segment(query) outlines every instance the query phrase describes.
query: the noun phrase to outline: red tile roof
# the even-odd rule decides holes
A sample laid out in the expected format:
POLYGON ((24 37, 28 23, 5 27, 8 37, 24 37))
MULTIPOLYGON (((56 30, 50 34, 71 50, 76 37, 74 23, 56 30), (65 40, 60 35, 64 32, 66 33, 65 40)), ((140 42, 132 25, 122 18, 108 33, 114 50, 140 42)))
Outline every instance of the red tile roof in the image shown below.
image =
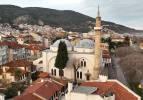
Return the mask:
MULTIPOLYGON (((10 73, 15 73, 16 69, 17 68, 9 68, 5 70, 7 71, 5 72, 10 73)), ((21 72, 21 74, 26 74, 27 72, 25 70, 19 69, 21 72)))
POLYGON ((105 58, 111 58, 110 54, 108 50, 102 50, 102 57, 105 58))
POLYGON ((109 55, 102 55, 103 58, 107 58, 110 59, 112 57, 109 55))
POLYGON ((19 44, 16 42, 10 42, 4 41, 6 42, 0 42, 0 46, 4 46, 4 45, 9 47, 10 48, 15 49, 24 48, 24 46, 19 44))
POLYGON ((83 86, 87 86, 96 87, 99 89, 92 94, 97 94, 103 96, 109 93, 114 93, 115 95, 115 100, 138 100, 137 96, 136 96, 132 93, 130 92, 124 87, 115 81, 109 81, 105 82, 85 82, 80 85, 83 86))
POLYGON ((37 97, 41 97, 46 99, 48 100, 57 92, 61 90, 64 86, 63 84, 53 80, 47 79, 39 79, 37 80, 30 86, 25 90, 23 94, 19 96, 14 98, 14 100, 41 100, 40 98, 38 99, 30 99, 34 96, 37 97), (42 80, 44 81, 41 81, 42 80), (30 95, 32 96, 29 96, 30 95), (37 95, 39 96, 36 96, 37 95), (25 99, 26 98, 28 99, 25 99))
POLYGON ((41 99, 35 96, 31 93, 27 94, 23 96, 18 96, 13 99, 15 100, 41 100, 41 99))
POLYGON ((110 54, 108 50, 102 50, 102 53, 105 54, 110 54))
POLYGON ((49 76, 50 75, 46 72, 43 72, 39 74, 39 77, 42 78, 48 78, 49 76))
POLYGON ((19 35, 18 39, 19 38, 32 38, 32 36, 30 35, 19 35))
POLYGON ((41 50, 45 49, 45 47, 37 45, 31 45, 27 46, 27 49, 32 50, 37 50, 41 51, 41 50))
POLYGON ((12 61, 8 63, 3 65, 3 66, 14 67, 30 67, 32 64, 32 62, 30 62, 24 59, 20 60, 18 60, 12 61))
POLYGON ((2 71, 4 70, 0 69, 0 75, 4 72, 2 71))
POLYGON ((34 41, 30 40, 32 41, 27 42, 27 44, 34 44, 38 45, 42 43, 43 42, 38 41, 34 41))

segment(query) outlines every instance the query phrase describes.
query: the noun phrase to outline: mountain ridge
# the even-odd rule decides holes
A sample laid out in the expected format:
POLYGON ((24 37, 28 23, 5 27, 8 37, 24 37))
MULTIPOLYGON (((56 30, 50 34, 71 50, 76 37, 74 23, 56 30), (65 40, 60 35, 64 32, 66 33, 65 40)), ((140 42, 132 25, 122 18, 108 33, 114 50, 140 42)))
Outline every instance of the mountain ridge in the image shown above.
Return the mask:
MULTIPOLYGON (((34 7, 25 7, 23 8, 18 6, 10 5, 0 5, 0 23, 4 23, 17 24, 25 23, 29 24, 48 25, 55 27, 62 27, 64 30, 69 31, 83 32, 87 32, 91 30, 90 26, 91 27, 93 28, 95 24, 95 19, 86 15, 79 13, 75 11, 69 10, 57 10, 48 8, 34 7)), ((105 27, 114 31, 118 33, 126 33, 143 32, 143 30, 137 30, 133 28, 129 28, 129 27, 114 23, 115 22, 102 21, 104 22, 102 22, 105 27)))

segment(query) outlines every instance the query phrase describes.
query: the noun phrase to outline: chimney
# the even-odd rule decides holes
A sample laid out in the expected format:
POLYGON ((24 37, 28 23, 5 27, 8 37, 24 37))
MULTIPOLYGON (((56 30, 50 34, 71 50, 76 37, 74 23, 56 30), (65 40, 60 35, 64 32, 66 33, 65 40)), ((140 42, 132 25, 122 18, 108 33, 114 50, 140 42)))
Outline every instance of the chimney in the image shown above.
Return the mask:
POLYGON ((40 82, 44 82, 44 78, 43 80, 42 78, 40 82))
POLYGON ((5 73, 6 71, 5 67, 2 67, 3 72, 5 73))
POLYGON ((32 78, 30 81, 30 84, 32 84, 32 78))
POLYGON ((72 83, 68 83, 68 93, 72 91, 73 89, 73 84, 72 83))
POLYGON ((0 100, 5 100, 5 95, 1 93, 0 94, 0 100))
POLYGON ((18 90, 18 96, 22 95, 21 94, 20 90, 19 92, 18 90))
POLYGON ((102 82, 107 82, 108 78, 108 76, 103 75, 99 75, 99 81, 102 82))

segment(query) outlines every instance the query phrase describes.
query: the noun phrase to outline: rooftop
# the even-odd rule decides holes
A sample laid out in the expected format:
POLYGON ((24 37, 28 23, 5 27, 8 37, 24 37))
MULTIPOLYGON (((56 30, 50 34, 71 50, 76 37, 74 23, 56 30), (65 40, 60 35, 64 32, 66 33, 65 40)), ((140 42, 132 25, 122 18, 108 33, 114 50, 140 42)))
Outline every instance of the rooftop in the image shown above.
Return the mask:
POLYGON ((60 42, 62 41, 63 43, 64 41, 67 47, 72 47, 72 45, 68 40, 64 39, 60 39, 56 41, 52 46, 54 47, 58 47, 60 42))
POLYGON ((88 94, 90 94, 96 91, 98 89, 96 87, 92 87, 88 86, 90 87, 86 86, 80 86, 76 88, 72 91, 75 92, 88 94))
POLYGON ((15 49, 24 48, 24 46, 19 44, 16 42, 11 42, 3 41, 5 42, 0 42, 0 46, 4 46, 4 45, 9 47, 10 48, 15 49))
POLYGON ((101 96, 106 96, 106 95, 111 93, 115 94, 115 100, 127 100, 128 97, 128 100, 138 100, 138 98, 141 98, 137 95, 127 87, 123 85, 123 84, 116 80, 111 80, 113 81, 101 82, 96 81, 98 82, 84 82, 80 85, 83 86, 92 87, 96 87, 97 89, 98 90, 92 93, 93 94, 97 94, 101 96))
POLYGON ((32 62, 30 62, 24 59, 20 60, 18 60, 12 61, 8 63, 3 65, 3 66, 14 67, 28 67, 32 65, 32 62))
POLYGON ((81 48, 88 48, 90 49, 94 48, 94 43, 95 45, 94 41, 93 41, 89 39, 82 39, 84 40, 80 40, 79 43, 74 47, 81 48))
POLYGON ((41 78, 37 80, 26 89, 23 94, 14 98, 14 100, 41 100, 41 98, 48 100, 57 92, 61 90, 65 85, 66 84, 63 84, 57 81, 50 79, 46 78, 48 79, 41 79, 41 78))

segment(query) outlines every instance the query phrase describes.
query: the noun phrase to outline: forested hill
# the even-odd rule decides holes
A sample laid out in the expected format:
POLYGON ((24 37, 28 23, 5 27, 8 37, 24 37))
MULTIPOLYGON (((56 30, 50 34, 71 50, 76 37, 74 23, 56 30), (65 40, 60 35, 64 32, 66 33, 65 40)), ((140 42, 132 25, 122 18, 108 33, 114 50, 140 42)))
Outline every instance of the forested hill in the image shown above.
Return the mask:
MULTIPOLYGON (((56 27, 61 27, 66 30, 69 31, 86 32, 90 30, 90 26, 93 27, 95 22, 95 19, 85 15, 79 13, 74 11, 68 10, 57 10, 46 8, 32 7, 22 8, 17 6, 9 5, 0 5, 0 23, 21 24, 19 23, 36 24, 43 25, 45 24, 56 27)), ((136 30, 132 28, 127 27, 122 25, 116 24, 111 22, 103 21, 103 24, 110 29, 116 32, 120 33, 124 33, 129 32, 127 33, 138 32, 143 32, 143 31, 139 30, 136 30)))

